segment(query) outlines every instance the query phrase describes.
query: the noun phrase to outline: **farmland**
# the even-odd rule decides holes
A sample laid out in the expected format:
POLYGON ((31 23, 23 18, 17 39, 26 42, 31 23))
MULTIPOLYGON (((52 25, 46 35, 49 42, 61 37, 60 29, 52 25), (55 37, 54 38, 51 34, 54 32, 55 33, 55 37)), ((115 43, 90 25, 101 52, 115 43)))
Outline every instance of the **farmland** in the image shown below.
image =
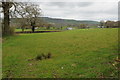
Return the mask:
POLYGON ((108 77, 117 77, 117 72, 115 64, 115 60, 117 57, 118 51, 117 46, 118 48, 118 29, 116 28, 107 28, 105 29, 86 29, 70 30, 61 32, 49 33, 41 33, 21 34, 12 36, 4 37, 3 42, 3 78, 7 77, 12 78, 92 78, 99 77, 97 78, 108 77), (51 57, 50 59, 46 59, 38 60, 39 61, 33 60, 29 61, 29 59, 34 59, 37 55, 44 54, 49 54, 47 53, 51 53, 51 57))

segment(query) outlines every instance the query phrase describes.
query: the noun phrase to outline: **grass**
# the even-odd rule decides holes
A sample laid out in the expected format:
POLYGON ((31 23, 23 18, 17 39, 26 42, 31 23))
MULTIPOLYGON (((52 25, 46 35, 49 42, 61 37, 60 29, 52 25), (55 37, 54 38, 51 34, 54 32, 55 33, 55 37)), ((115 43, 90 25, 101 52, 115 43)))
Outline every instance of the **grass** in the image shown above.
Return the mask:
POLYGON ((110 28, 108 29, 89 29, 73 30, 61 32, 51 33, 40 33, 26 34, 22 34, 14 36, 9 37, 5 37, 3 43, 3 78, 7 77, 16 78, 92 78, 99 77, 97 78, 106 77, 117 77, 117 72, 116 67, 111 64, 114 64, 114 60, 117 56, 118 33, 118 29, 114 29, 110 28), (42 54, 42 53, 46 54, 50 53, 52 54, 52 58, 48 59, 44 59, 39 61, 28 61, 29 59, 33 59, 38 55, 42 54))
MULTIPOLYGON (((51 30, 53 29, 49 30, 41 29, 37 29, 34 31, 61 31, 59 30, 51 30)), ((15 29, 15 32, 19 32, 23 30, 21 29, 15 29)), ((30 29, 26 29, 23 31, 33 31, 30 29)))

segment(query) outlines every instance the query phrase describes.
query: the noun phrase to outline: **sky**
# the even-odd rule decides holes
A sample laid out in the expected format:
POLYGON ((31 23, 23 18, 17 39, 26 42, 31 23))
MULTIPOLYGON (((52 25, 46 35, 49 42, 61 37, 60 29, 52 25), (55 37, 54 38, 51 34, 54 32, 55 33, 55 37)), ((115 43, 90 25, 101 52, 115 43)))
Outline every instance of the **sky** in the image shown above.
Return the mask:
POLYGON ((30 2, 35 2, 41 7, 42 11, 42 16, 46 17, 57 18, 68 19, 83 20, 93 20, 97 21, 104 20, 118 20, 118 0, 17 0, 15 1, 30 2))
POLYGON ((43 16, 47 17, 58 18, 68 19, 83 20, 94 20, 98 21, 103 20, 117 20, 118 18, 118 3, 116 2, 43 2, 39 3, 39 4, 42 10, 43 14, 43 16))

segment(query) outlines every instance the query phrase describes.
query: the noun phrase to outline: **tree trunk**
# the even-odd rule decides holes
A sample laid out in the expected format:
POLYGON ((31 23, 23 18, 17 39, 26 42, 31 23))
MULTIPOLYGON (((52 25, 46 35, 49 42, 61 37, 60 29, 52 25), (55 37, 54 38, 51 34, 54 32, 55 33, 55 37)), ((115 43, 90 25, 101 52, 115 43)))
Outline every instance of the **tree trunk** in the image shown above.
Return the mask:
POLYGON ((9 2, 2 2, 2 4, 4 15, 3 28, 3 34, 8 35, 9 35, 10 31, 10 24, 9 20, 10 22, 9 13, 9 2))
POLYGON ((35 21, 33 21, 32 23, 31 21, 32 30, 33 34, 35 30, 35 21))
POLYGON ((34 32, 35 31, 35 27, 33 25, 32 27, 32 32, 34 32))
POLYGON ((20 28, 22 29, 22 32, 24 32, 24 27, 20 28))

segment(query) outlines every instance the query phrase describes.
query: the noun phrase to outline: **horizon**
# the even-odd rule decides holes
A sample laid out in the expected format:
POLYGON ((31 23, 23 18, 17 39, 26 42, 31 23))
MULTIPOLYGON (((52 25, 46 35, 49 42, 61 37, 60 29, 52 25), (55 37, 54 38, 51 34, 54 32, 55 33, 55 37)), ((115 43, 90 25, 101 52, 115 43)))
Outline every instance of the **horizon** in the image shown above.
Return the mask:
POLYGON ((95 20, 89 20, 85 19, 87 20, 76 19, 72 19, 68 18, 68 19, 67 18, 63 18, 53 17, 46 16, 42 16, 40 17, 47 18, 58 19, 70 20, 81 21, 97 21, 95 22, 106 21, 104 22, 109 21, 120 21, 118 20, 99 20, 101 21, 97 20, 99 21, 95 20))
POLYGON ((83 21, 98 21, 96 22, 105 21, 105 22, 108 21, 120 21, 118 20, 94 20, 82 19, 75 19, 69 18, 65 18, 53 17, 45 16, 41 16, 43 17, 56 19, 61 19, 70 20, 83 21))
MULTIPOLYGON (((106 21, 110 20, 111 21, 118 21, 118 4, 117 0, 116 2, 111 2, 107 0, 106 2, 96 2, 92 1, 84 2, 75 2, 77 1, 71 2, 51 2, 53 1, 46 2, 42 1, 44 2, 40 2, 34 1, 34 3, 37 3, 40 7, 42 11, 42 14, 44 14, 40 17, 49 17, 53 18, 66 19, 81 20, 86 20, 99 21, 103 20, 106 21)), ((1 19, 3 16, 3 14, 1 14, 1 19)), ((32 1, 34 0, 29 0, 32 1)))

